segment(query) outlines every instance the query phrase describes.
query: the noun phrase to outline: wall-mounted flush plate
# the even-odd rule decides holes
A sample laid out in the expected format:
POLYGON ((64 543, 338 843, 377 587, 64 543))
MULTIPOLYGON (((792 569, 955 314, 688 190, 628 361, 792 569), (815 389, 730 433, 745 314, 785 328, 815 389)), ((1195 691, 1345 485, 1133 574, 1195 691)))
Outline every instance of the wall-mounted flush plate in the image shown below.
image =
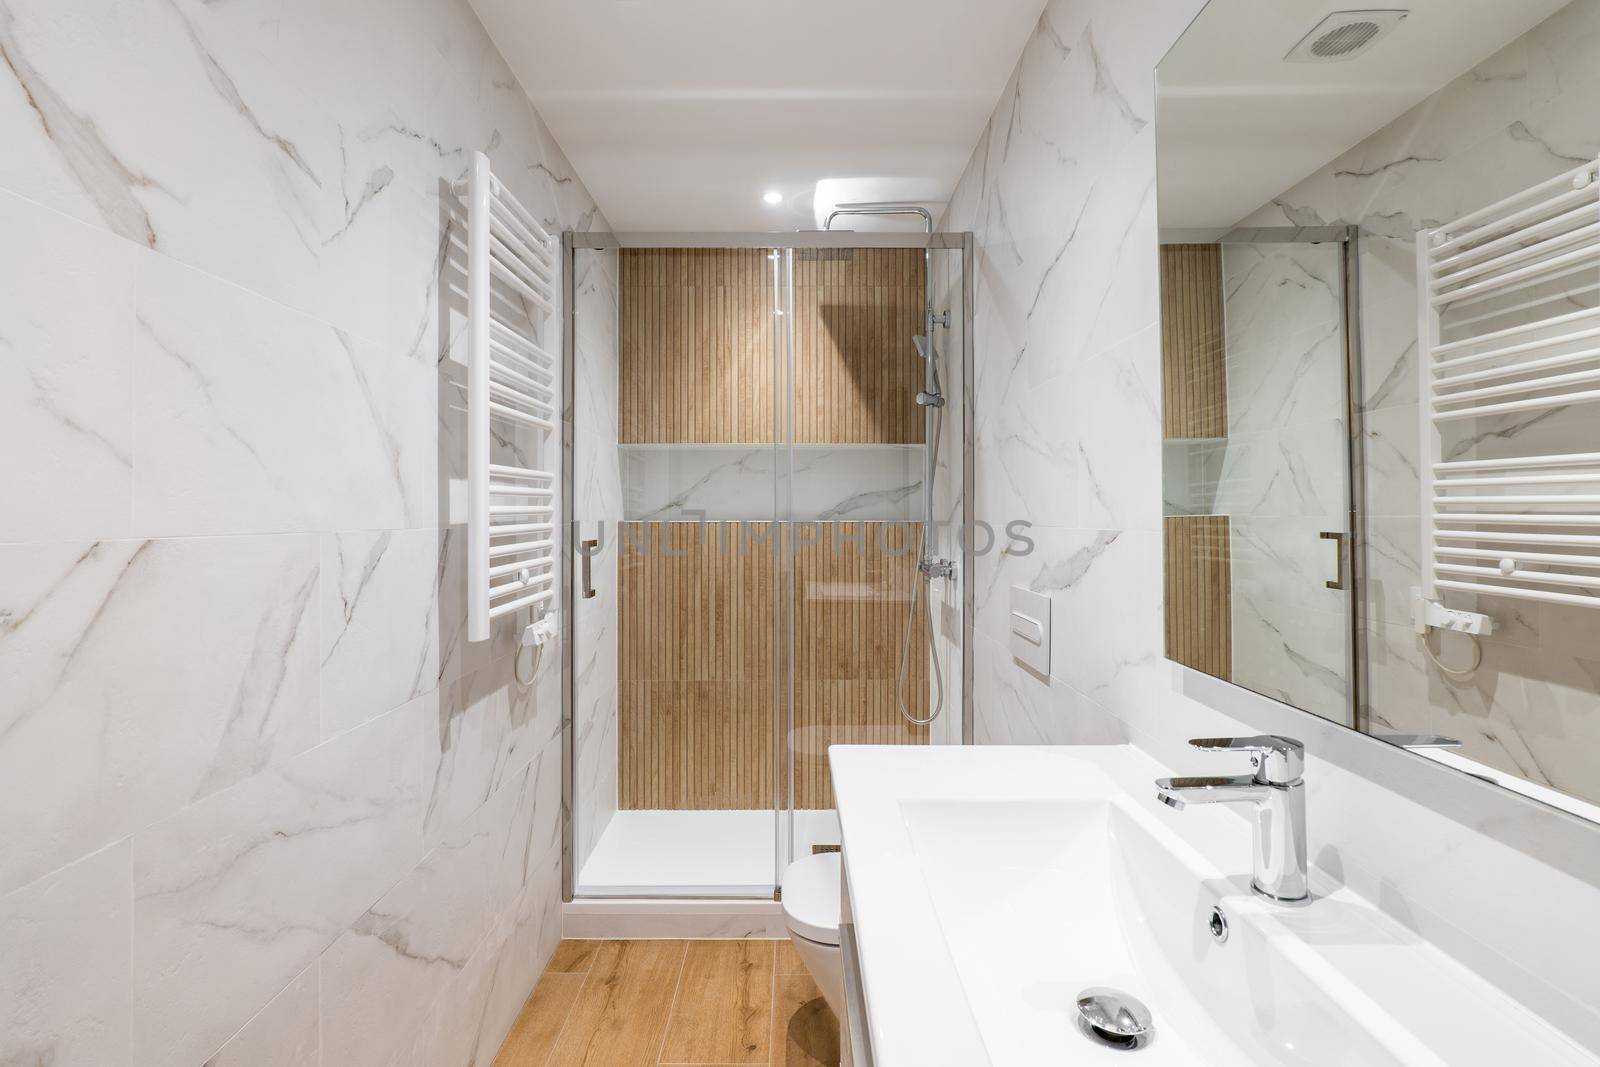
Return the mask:
POLYGON ((1009 649, 1016 660, 1040 675, 1048 676, 1050 668, 1050 598, 1046 595, 1018 586, 1012 586, 1010 600, 1009 649))

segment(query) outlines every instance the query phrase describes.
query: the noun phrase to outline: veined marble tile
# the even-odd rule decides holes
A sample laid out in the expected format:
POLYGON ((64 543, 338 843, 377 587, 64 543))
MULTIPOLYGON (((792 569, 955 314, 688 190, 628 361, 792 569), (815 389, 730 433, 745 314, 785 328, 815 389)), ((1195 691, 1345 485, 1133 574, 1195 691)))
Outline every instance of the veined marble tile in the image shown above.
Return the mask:
POLYGON ((127 536, 131 526, 134 458, 132 342, 135 336, 135 281, 138 252, 122 241, 9 194, 0 193, 0 228, 7 254, 0 258, 0 453, 10 458, 0 473, 0 541, 127 536))
POLYGON ((440 586, 442 578, 442 535, 434 529, 329 534, 322 537, 321 652, 322 736, 329 737, 437 688, 440 680, 440 586))
POLYGON ((560 730, 559 644, 549 644, 538 666, 533 686, 525 688, 509 676, 510 670, 497 665, 464 677, 424 699, 423 720, 424 839, 430 848, 444 839, 503 786, 514 779, 560 730))
MULTIPOLYGON (((1089 528, 1158 531, 1161 525, 1160 479, 1161 441, 1159 330, 1152 325, 1109 351, 1088 360, 1077 374, 1078 381, 1070 409, 1077 432, 1077 525, 1089 528)), ((1052 487, 1043 484, 1036 491, 1049 493, 1052 487)))
POLYGON ((1232 682, 1334 722, 1349 724, 1347 653, 1350 625, 1344 615, 1288 607, 1280 603, 1237 597, 1232 597, 1232 682))
POLYGON ((420 700, 333 739, 289 762, 195 805, 134 836, 134 1060, 140 1063, 198 1063, 224 1042, 310 962, 316 958, 422 855, 418 751, 420 700))
POLYGON ((0 1011, 0 1062, 11 1064, 81 1064, 99 1067, 133 1067, 138 1061, 130 1057, 129 947, 132 923, 130 846, 123 840, 0 899, 0 1011))
POLYGON ((315 605, 319 570, 316 537, 298 536, 45 544, 0 546, 0 674, 8 679, 0 740, 0 775, 15 787, 0 793, 0 886, 17 886, 310 748, 317 740, 318 623, 315 605))
POLYGON ((778 498, 786 500, 795 521, 912 520, 922 513, 923 445, 796 447, 782 456, 771 446, 663 446, 629 446, 623 450, 623 475, 627 520, 703 519, 708 521, 773 519, 778 498))
POLYGON ((461 824, 332 944, 322 957, 325 1059, 349 1067, 384 1067, 415 1037, 440 993, 460 974, 490 928, 489 890, 497 816, 508 823, 510 812, 500 805, 480 819, 461 824))
POLYGON ((1267 244, 1224 244, 1222 255, 1227 368, 1228 427, 1230 435, 1242 431, 1278 429, 1339 418, 1343 413, 1344 381, 1343 306, 1340 245, 1267 244))
POLYGON ((436 370, 431 362, 391 352, 161 257, 145 258, 139 284, 138 407, 139 473, 134 503, 136 528, 155 534, 232 533, 434 525, 436 370))
POLYGON ((276 996, 214 1055, 205 1061, 204 1067, 318 1067, 323 1064, 319 1008, 319 967, 314 965, 307 968, 276 996))

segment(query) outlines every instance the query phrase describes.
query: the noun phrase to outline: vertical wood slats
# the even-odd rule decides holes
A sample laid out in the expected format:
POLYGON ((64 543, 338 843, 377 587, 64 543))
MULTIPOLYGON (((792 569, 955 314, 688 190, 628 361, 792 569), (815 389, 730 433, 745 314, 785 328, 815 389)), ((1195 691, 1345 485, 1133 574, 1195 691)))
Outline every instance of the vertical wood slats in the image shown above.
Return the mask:
POLYGON ((1228 516, 1169 516, 1164 519, 1166 652, 1169 659, 1224 680, 1231 680, 1231 536, 1228 516))
MULTIPOLYGON (((628 522, 620 530, 619 806, 625 810, 760 809, 773 804, 773 705, 775 569, 773 523, 628 522)), ((906 725, 896 709, 895 686, 906 609, 915 577, 915 524, 866 522, 801 524, 793 529, 795 597, 795 804, 802 809, 833 806, 825 749, 832 743, 926 743, 927 729, 906 725)), ((929 690, 926 628, 920 623, 908 669, 907 704, 925 714, 929 690)))
POLYGON ((1173 244, 1160 247, 1163 410, 1163 433, 1166 438, 1219 438, 1227 436, 1227 408, 1221 246, 1217 244, 1173 244))
MULTIPOLYGON (((755 443, 773 441, 773 265, 762 249, 623 249, 621 255, 621 442, 626 443, 755 443)), ((911 249, 797 250, 795 269, 795 440, 800 443, 920 443, 923 439, 923 413, 913 400, 922 383, 922 365, 910 338, 923 329, 925 263, 922 250, 911 249)))

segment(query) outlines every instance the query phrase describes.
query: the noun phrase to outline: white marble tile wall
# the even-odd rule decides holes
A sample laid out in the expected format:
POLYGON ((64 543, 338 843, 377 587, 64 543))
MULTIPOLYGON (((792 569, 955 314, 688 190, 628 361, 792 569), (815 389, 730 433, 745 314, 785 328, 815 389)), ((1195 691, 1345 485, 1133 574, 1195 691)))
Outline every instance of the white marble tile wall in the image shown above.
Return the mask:
MULTIPOLYGON (((1361 226, 1367 534, 1369 705, 1375 726, 1401 732, 1438 732, 1459 738, 1471 758, 1594 802, 1600 795, 1600 612, 1485 597, 1475 606, 1496 616, 1500 629, 1485 641, 1485 664, 1470 680, 1457 681, 1439 671, 1410 627, 1409 590, 1420 583, 1420 542, 1414 233, 1420 225, 1435 225, 1557 174, 1600 152, 1600 128, 1592 105, 1600 86, 1600 2, 1577 0, 1244 220, 1247 225, 1281 225, 1287 222, 1352 224, 1361 226)), ((1591 412, 1573 411, 1478 420, 1447 441, 1453 457, 1485 457, 1510 450, 1591 451, 1596 446, 1591 412)), ((1471 650, 1453 634, 1435 646, 1447 663, 1466 664, 1471 650)))
MULTIPOLYGON (((475 149, 490 150, 497 172, 553 230, 605 224, 464 0, 289 0, 271 5, 9 0, 0 5, 0 247, 0 677, 0 776, 0 1062, 172 1067, 391 1063, 415 1053, 438 1067, 488 1063, 559 935, 560 787, 559 646, 550 646, 529 690, 511 681, 509 625, 488 642, 465 643, 460 396, 461 279, 444 191, 475 149)), ((615 286, 586 278, 579 302, 602 319, 615 286)))
MULTIPOLYGON (((1199 0, 1128 5, 1109 0, 1051 0, 959 185, 943 228, 974 231, 977 243, 976 517, 1002 530, 1011 517, 1033 520, 1033 551, 1005 543, 976 562, 975 714, 979 741, 994 743, 1136 742, 1180 774, 1202 771, 1184 738, 1222 733, 1283 731, 1305 737, 1315 760, 1313 858, 1322 867, 1600 1050, 1600 997, 1585 963, 1600 947, 1590 930, 1576 944, 1570 917, 1600 901, 1599 834, 1549 810, 1236 687, 1202 679, 1191 697, 1163 658, 1160 513, 1162 492, 1153 107, 1154 67, 1202 5, 1199 0), (1050 592, 1056 633, 1050 677, 1035 676, 1011 659, 1003 640, 1008 587, 1014 583, 1050 592), (1535 915, 1522 904, 1541 892, 1565 903, 1535 915)), ((1369 344, 1368 395, 1406 404, 1405 346, 1380 352, 1369 344)), ((1562 85, 1576 87, 1597 68, 1572 62, 1575 48, 1594 33, 1571 28, 1545 40, 1544 53, 1563 66, 1562 85)), ((1501 146, 1527 162, 1550 151, 1506 134, 1501 146)), ((1414 315, 1406 296, 1383 305, 1390 322, 1414 315)), ((1565 156, 1592 149, 1562 134, 1556 152, 1565 156)), ((1393 251, 1383 262, 1403 277, 1411 268, 1393 251)))
POLYGON ((772 520, 780 497, 796 521, 916 520, 922 515, 923 445, 795 445, 791 456, 767 445, 628 445, 621 449, 625 518, 632 520, 772 520))

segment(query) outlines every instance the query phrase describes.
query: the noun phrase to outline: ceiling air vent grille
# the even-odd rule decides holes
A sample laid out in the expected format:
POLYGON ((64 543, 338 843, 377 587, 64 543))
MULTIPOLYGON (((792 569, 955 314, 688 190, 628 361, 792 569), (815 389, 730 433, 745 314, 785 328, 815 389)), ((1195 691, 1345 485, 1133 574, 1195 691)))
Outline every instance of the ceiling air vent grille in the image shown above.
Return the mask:
POLYGON ((1335 62, 1349 60, 1366 50, 1407 16, 1407 10, 1353 10, 1334 13, 1321 20, 1284 58, 1292 62, 1335 62))

